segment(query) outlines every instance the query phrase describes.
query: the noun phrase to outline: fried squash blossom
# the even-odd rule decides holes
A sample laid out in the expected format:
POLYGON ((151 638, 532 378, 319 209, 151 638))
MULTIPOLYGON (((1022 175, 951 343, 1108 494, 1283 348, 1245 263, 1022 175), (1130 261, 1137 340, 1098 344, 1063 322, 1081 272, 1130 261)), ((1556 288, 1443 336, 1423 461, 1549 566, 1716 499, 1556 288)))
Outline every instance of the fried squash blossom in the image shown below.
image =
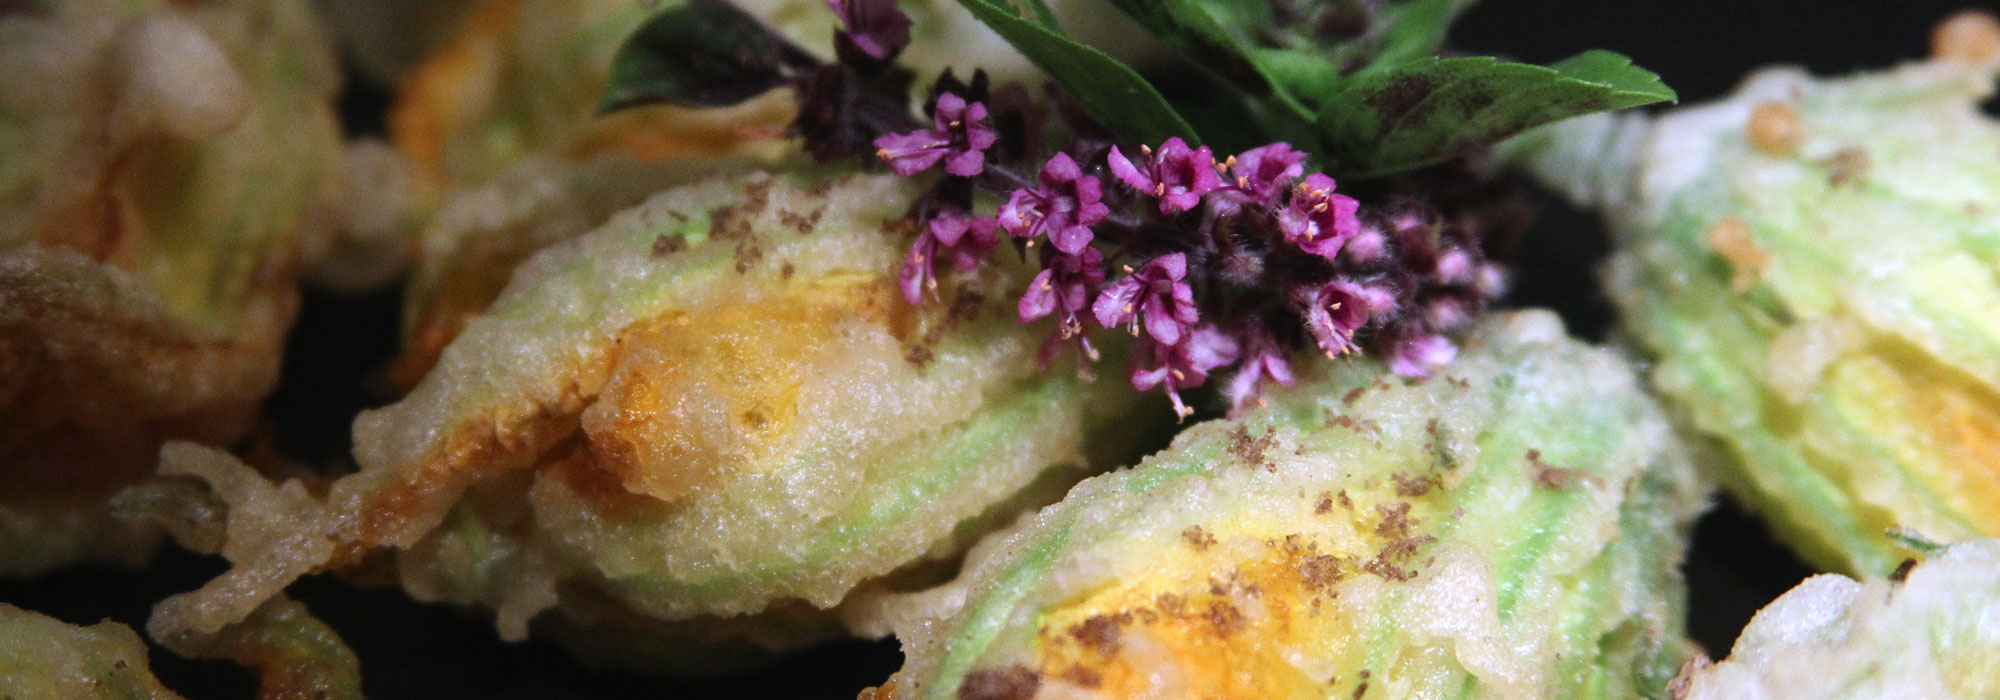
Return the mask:
POLYGON ((1691 665, 1674 681, 1674 699, 1685 700, 1788 698, 1814 700, 1914 697, 1957 700, 2000 697, 2000 605, 2000 540, 1980 539, 1949 546, 1920 562, 1909 560, 1889 577, 1858 581, 1831 573, 1810 578, 1759 611, 1739 637, 1728 659, 1712 665, 1703 660, 1691 665))
POLYGON ((126 527, 106 513, 104 499, 148 473, 167 438, 226 445, 244 436, 277 378, 282 345, 295 313, 302 242, 327 215, 339 152, 331 98, 339 80, 307 0, 188 3, 75 1, 12 4, 0 13, 0 313, 0 543, 0 575, 28 575, 77 560, 138 563, 159 539, 151 529, 126 527))
MULTIPOLYGON (((77 700, 179 700, 181 696, 162 686, 150 671, 147 647, 130 628, 109 620, 86 628, 0 602, 0 698, 77 700)), ((361 700, 358 660, 338 637, 296 601, 282 597, 264 603, 248 619, 211 634, 166 640, 166 645, 187 656, 231 661, 251 668, 259 676, 258 700, 313 698, 317 700, 361 700)))
POLYGON ((535 626, 605 662, 711 668, 744 652, 840 632, 832 610, 859 587, 891 589, 928 583, 975 537, 1022 509, 1053 501, 1069 483, 1122 459, 1170 412, 1126 391, 1095 392, 1070 368, 1037 371, 1038 327, 1018 324, 1012 305, 1032 270, 1021 262, 992 264, 939 291, 941 303, 915 307, 901 300, 897 276, 910 232, 900 228, 916 186, 888 176, 780 177, 758 174, 670 189, 587 235, 551 247, 527 261, 491 308, 468 323, 426 378, 401 403, 363 414, 355 423, 357 473, 337 481, 322 502, 296 483, 274 486, 218 454, 193 448, 169 452, 164 471, 206 480, 230 510, 224 553, 236 567, 198 592, 168 600, 156 611, 155 630, 204 632, 230 623, 301 574, 390 560, 404 588, 419 598, 491 607, 503 638, 519 639, 535 626))
POLYGON ((1767 519, 1808 561, 1840 572, 1882 575, 1911 553, 1889 534, 1898 530, 1942 542, 2000 534, 2000 310, 2000 125, 1977 110, 2000 71, 2000 55, 1959 56, 1945 48, 1941 57, 1883 72, 1820 80, 1786 67, 1756 73, 1730 98, 1661 115, 1582 119, 1517 143, 1533 171, 1578 200, 1606 208, 1617 242, 1608 285, 1626 334, 1658 360, 1650 380, 1694 430, 1717 445, 1723 485, 1767 519))
POLYGON ((1684 591, 1678 568, 1689 525, 1706 494, 1657 405, 1641 392, 1632 367, 1616 355, 1567 339, 1553 314, 1523 311, 1482 322, 1457 360, 1428 381, 1396 378, 1378 360, 1316 363, 1260 410, 1188 428, 1165 450, 1131 468, 1086 480, 1056 504, 981 543, 954 584, 932 591, 880 599, 869 612, 903 639, 907 665, 893 679, 862 698, 1005 700, 1036 698, 1656 698, 1689 650, 1683 637, 1684 591))

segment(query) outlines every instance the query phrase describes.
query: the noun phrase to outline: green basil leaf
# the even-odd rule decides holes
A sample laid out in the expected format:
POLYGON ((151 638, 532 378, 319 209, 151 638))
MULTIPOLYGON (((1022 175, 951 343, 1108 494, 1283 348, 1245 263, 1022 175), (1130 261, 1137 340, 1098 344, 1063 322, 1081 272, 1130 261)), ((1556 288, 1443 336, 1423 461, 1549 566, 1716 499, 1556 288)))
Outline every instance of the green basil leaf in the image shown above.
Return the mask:
POLYGON ((1677 100, 1656 74, 1635 66, 1623 55, 1604 51, 1590 51, 1547 67, 1497 61, 1489 57, 1427 58, 1351 75, 1323 107, 1318 122, 1322 148, 1344 176, 1376 176, 1429 165, 1497 141, 1529 128, 1574 116, 1677 100))
POLYGON ((1199 68, 1218 75, 1252 99, 1263 101, 1266 109, 1288 111, 1305 123, 1313 120, 1345 70, 1403 62, 1437 52, 1451 21, 1474 0, 1412 0, 1352 8, 1367 15, 1367 31, 1358 37, 1322 36, 1317 29, 1320 13, 1335 11, 1330 5, 1309 3, 1286 10, 1292 18, 1281 22, 1268 0, 1111 0, 1117 6, 1199 68))
POLYGON ((1178 136, 1192 143, 1200 143, 1199 137, 1152 86, 1130 68, 1101 51, 1069 38, 1062 32, 1040 0, 959 0, 960 4, 1054 78, 1091 116, 1123 135, 1143 143, 1159 143, 1170 137, 1178 136))
POLYGON ((1434 55, 1443 44, 1450 26, 1457 16, 1472 5, 1475 0, 1413 0, 1383 8, 1377 20, 1387 28, 1382 31, 1381 43, 1371 60, 1371 66, 1392 66, 1434 55))
POLYGON ((788 41, 729 2, 690 2, 658 12, 637 29, 614 55, 609 84, 599 100, 599 113, 640 105, 664 103, 692 107, 713 107, 737 104, 782 85, 785 77, 782 55, 788 41))

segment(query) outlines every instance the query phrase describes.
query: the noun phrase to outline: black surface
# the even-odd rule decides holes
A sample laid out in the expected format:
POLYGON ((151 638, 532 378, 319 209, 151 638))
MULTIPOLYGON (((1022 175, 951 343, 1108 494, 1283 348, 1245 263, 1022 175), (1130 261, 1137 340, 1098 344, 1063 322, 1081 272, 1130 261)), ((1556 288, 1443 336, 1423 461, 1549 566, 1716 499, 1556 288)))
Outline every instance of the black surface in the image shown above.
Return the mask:
MULTIPOLYGON (((1752 67, 1774 62, 1800 63, 1820 72, 1841 72, 1918 57, 1926 51, 1929 28, 1957 3, 1663 2, 1491 0, 1472 11, 1453 34, 1456 48, 1546 63, 1595 47, 1618 50, 1662 74, 1687 102, 1720 96, 1752 67)), ((501 644, 484 619, 443 606, 420 605, 391 590, 357 590, 336 581, 314 579, 297 585, 296 595, 343 634, 360 656, 372 698, 846 698, 888 676, 900 661, 892 642, 849 642, 814 649, 761 671, 715 681, 673 681, 588 669, 546 644, 501 644)), ((269 403, 269 427, 280 451, 313 464, 339 470, 346 459, 348 425, 356 411, 383 402, 378 374, 394 350, 396 298, 393 291, 358 297, 309 293, 285 366, 285 378, 269 403)), ((1754 610, 1810 573, 1748 516, 1726 503, 1700 522, 1688 563, 1693 636, 1715 653, 1723 653, 1754 610)), ((78 569, 27 582, 0 582, 0 599, 80 624, 110 618, 141 628, 151 603, 170 593, 193 588, 220 569, 220 561, 176 552, 141 572, 78 569)), ((1595 272, 1606 246, 1592 218, 1551 204, 1522 245, 1513 303, 1557 308, 1579 335, 1601 339, 1612 318, 1598 290, 1595 272)), ((195 700, 249 698, 251 681, 245 672, 225 664, 187 662, 160 651, 153 660, 164 682, 195 700)), ((388 93, 377 85, 353 84, 344 92, 342 115, 352 134, 380 134, 388 93)))

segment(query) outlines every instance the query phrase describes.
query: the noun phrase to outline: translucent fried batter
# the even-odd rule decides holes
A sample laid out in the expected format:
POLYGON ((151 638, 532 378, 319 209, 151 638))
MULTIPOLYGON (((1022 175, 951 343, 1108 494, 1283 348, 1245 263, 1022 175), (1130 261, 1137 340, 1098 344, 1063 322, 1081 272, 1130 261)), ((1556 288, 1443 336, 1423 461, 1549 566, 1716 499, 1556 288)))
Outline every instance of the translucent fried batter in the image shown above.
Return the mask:
POLYGON ((1037 346, 1046 329, 1018 324, 1013 305, 1031 270, 1007 252, 940 287, 941 303, 912 306, 902 300, 896 278, 911 232, 898 228, 917 186, 899 178, 868 176, 794 182, 759 174, 670 189, 585 236, 554 245, 525 262, 491 308, 471 321, 406 400, 356 420, 357 474, 338 480, 323 503, 296 486, 274 487, 219 454, 170 452, 163 470, 200 477, 229 505, 230 533, 222 550, 236 568, 195 594, 171 599, 157 611, 163 629, 217 630, 304 572, 353 566, 372 552, 392 553, 405 588, 421 598, 490 606, 503 636, 518 639, 535 624, 599 646, 629 639, 663 648, 677 638, 713 638, 719 629, 761 646, 839 628, 826 613, 859 586, 903 586, 931 559, 953 557, 970 532, 1022 505, 1019 493, 1048 494, 1119 458, 1169 413, 1126 391, 1094 392, 1068 368, 1037 372, 1037 346), (745 619, 718 626, 709 618, 762 613, 820 620, 778 626, 745 619))
POLYGON ((660 189, 726 173, 746 173, 752 169, 755 159, 692 157, 650 164, 613 154, 578 163, 536 158, 513 166, 493 184, 452 193, 420 235, 416 267, 405 288, 402 351, 390 373, 399 387, 406 390, 422 378, 469 318, 483 312, 505 287, 516 267, 540 249, 583 234, 605 223, 613 214, 636 205, 660 189))
MULTIPOLYGON (((147 649, 131 629, 110 621, 82 628, 0 602, 0 697, 21 699, 58 698, 66 700, 143 698, 165 700, 181 697, 160 685, 150 672, 147 649)), ((195 657, 227 660, 250 667, 260 678, 257 696, 260 700, 359 700, 362 696, 356 657, 333 632, 293 600, 281 597, 265 603, 245 621, 204 637, 167 640, 177 652, 195 657)))
POLYGON ((1871 576, 1861 582, 1831 573, 1812 577, 1758 612, 1739 637, 1728 659, 1711 665, 1704 659, 1690 665, 1674 682, 1673 699, 1682 700, 1786 698, 1800 700, 1919 698, 1950 700, 2000 697, 2000 605, 2000 540, 1984 539, 1954 545, 1918 564, 1912 560, 1887 579, 1871 576))
POLYGON ((2000 533, 2000 352, 2000 124, 1977 109, 2000 73, 2000 56, 1953 56, 1842 78, 1818 78, 1783 66, 1758 72, 1728 99, 1648 117, 1591 118, 1566 124, 1514 145, 1543 178, 1606 210, 1618 242, 1608 285, 1628 335, 1656 359, 1651 381, 1695 430, 1719 443, 1718 475, 1810 562, 1849 574, 1886 571, 1911 553, 1883 533, 1903 527, 1941 542, 2000 533))
POLYGON ((325 213, 327 173, 337 155, 337 128, 329 103, 337 80, 307 1, 212 2, 189 8, 174 3, 76 0, 0 15, 0 185, 0 543, 0 575, 19 575, 80 559, 131 561, 150 551, 155 534, 123 528, 102 514, 102 499, 147 472, 163 439, 179 438, 224 445, 243 435, 276 377, 282 340, 297 307, 296 274, 301 236, 325 213))
POLYGON ((87 627, 71 625, 53 618, 0 602, 0 696, 11 698, 62 698, 66 699, 127 698, 150 700, 180 700, 180 696, 163 687, 151 674, 146 646, 129 627, 108 621, 87 627))
POLYGON ((1425 382, 1394 378, 1376 362, 1320 363, 1244 418, 1196 425, 1139 466, 1086 480, 1062 500, 978 545, 957 582, 933 591, 887 596, 848 612, 891 628, 903 641, 907 665, 888 684, 862 697, 1021 700, 1029 698, 1563 698, 1659 696, 1688 648, 1680 631, 1685 599, 1677 563, 1704 493, 1658 407, 1641 393, 1631 366, 1614 355, 1567 339, 1552 314, 1529 312, 1486 321, 1449 369, 1425 382))

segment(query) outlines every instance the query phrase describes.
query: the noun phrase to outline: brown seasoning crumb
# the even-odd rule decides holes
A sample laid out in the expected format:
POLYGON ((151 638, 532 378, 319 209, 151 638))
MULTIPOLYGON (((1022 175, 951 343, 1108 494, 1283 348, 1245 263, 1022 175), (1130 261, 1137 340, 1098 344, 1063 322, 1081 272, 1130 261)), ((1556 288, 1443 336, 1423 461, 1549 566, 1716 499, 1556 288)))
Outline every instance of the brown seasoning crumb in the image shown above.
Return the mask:
POLYGON ((1115 656, 1121 644, 1122 631, 1117 621, 1107 616, 1097 615, 1067 629, 1069 635, 1085 648, 1089 648, 1106 657, 1115 656))
POLYGON ((1835 186, 1842 186, 1858 181, 1865 176, 1872 163, 1869 153, 1861 147, 1847 147, 1837 151, 1831 156, 1821 161, 1820 165, 1829 171, 1829 182, 1835 186))
POLYGON ((680 236, 662 234, 656 237, 651 247, 652 254, 656 257, 663 257, 684 250, 686 246, 685 242, 680 236))
POLYGON ((1889 577, 1892 582, 1899 583, 1905 582, 1911 572, 1917 566, 1917 561, 1913 558, 1906 558, 1899 564, 1889 577))
POLYGON ((1753 106, 1746 127, 1746 133, 1753 148, 1768 155, 1779 156, 1790 156, 1797 152, 1802 136, 1802 131, 1797 111, 1787 102, 1769 100, 1760 102, 1753 106))
POLYGON ((1723 217, 1707 230, 1706 239, 1710 246, 1732 266, 1733 272, 1730 283, 1732 290, 1740 294, 1749 290, 1755 283, 1760 272, 1770 262, 1770 255, 1755 245, 1749 225, 1734 217, 1723 217))
POLYGON ((1193 525, 1184 530, 1182 534, 1183 539, 1191 546, 1198 551, 1204 551, 1215 544, 1217 540, 1213 535, 1198 525, 1193 525))
POLYGON ((1236 606, 1226 601, 1216 600, 1208 604, 1207 619, 1219 636, 1227 638, 1247 627, 1247 620, 1236 606))
POLYGON ((1102 682, 1102 676, 1097 672, 1079 665, 1071 665, 1063 674, 1063 678, 1070 683, 1087 688, 1095 688, 1100 686, 1102 682))
POLYGON ((968 673, 958 690, 957 697, 961 700, 1028 700, 1034 696, 1041 683, 1040 675, 1025 666, 1016 665, 1001 669, 985 669, 968 673))

